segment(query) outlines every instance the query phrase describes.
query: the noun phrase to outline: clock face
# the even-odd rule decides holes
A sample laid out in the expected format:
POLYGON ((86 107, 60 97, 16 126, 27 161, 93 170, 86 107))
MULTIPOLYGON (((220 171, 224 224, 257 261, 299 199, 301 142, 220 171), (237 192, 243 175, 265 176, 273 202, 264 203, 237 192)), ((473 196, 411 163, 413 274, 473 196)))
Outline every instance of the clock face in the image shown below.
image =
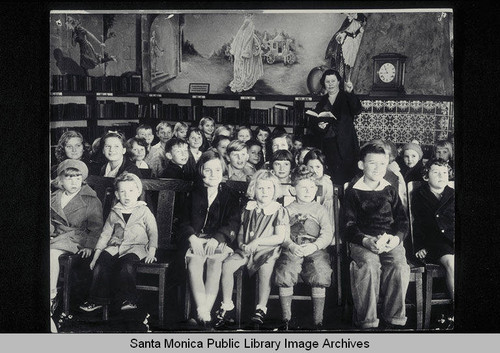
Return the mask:
POLYGON ((385 83, 388 83, 393 81, 396 75, 396 70, 395 66, 391 63, 388 62, 383 64, 380 68, 378 72, 378 75, 381 81, 385 83))

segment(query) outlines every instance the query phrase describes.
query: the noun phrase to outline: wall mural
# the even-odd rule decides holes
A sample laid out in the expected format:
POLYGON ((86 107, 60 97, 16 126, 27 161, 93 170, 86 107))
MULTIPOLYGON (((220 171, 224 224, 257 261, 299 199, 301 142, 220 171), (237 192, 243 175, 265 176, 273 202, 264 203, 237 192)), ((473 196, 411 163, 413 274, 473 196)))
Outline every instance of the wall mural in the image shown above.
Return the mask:
POLYGON ((372 57, 382 52, 396 52, 407 56, 405 86, 407 94, 453 95, 452 48, 452 18, 438 13, 328 13, 298 12, 267 13, 255 11, 250 12, 163 14, 51 14, 51 73, 55 75, 107 76, 138 75, 142 77, 142 90, 163 93, 188 93, 190 83, 210 83, 210 94, 241 95, 299 95, 320 94, 319 78, 325 69, 331 67, 337 69, 346 81, 352 81, 358 94, 369 94, 373 75, 372 57))

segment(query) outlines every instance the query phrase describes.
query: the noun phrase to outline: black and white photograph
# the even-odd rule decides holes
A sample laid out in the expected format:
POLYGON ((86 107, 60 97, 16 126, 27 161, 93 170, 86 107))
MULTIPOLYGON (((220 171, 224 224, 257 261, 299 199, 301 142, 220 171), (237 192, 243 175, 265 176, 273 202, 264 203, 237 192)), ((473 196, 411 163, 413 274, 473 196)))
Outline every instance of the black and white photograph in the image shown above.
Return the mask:
POLYGON ((210 330, 233 331, 454 330, 454 245, 455 237, 454 162, 453 9, 385 10, 209 10, 207 11, 97 11, 59 10, 50 12, 50 308, 52 332, 146 332, 210 330))
POLYGON ((301 8, 296 3, 200 4, 138 3, 98 8, 76 3, 46 3, 40 19, 10 17, 3 28, 20 24, 39 34, 23 40, 5 39, 11 65, 1 65, 8 83, 27 84, 40 103, 25 103, 19 91, 4 89, 2 131, 19 145, 35 142, 39 160, 22 148, 6 166, 23 162, 23 171, 7 172, 7 178, 25 187, 6 199, 6 260, 1 271, 7 273, 1 332, 48 333, 50 337, 74 337, 110 333, 130 349, 247 349, 290 350, 374 348, 378 338, 406 335, 439 340, 452 334, 474 332, 498 332, 499 323, 480 315, 499 313, 493 302, 496 273, 491 267, 499 243, 494 222, 496 211, 470 196, 482 190, 483 200, 496 202, 492 179, 495 163, 483 143, 489 141, 494 152, 493 124, 488 127, 485 102, 496 104, 493 95, 479 93, 494 88, 494 78, 486 79, 496 45, 488 40, 495 30, 480 31, 482 20, 453 2, 367 5, 317 1, 301 8), (24 205, 25 214, 15 214, 13 206, 24 205), (29 65, 39 71, 30 83, 29 65), (34 128, 24 139, 16 133, 29 129, 34 128), (484 155, 470 161, 472 152, 484 155))

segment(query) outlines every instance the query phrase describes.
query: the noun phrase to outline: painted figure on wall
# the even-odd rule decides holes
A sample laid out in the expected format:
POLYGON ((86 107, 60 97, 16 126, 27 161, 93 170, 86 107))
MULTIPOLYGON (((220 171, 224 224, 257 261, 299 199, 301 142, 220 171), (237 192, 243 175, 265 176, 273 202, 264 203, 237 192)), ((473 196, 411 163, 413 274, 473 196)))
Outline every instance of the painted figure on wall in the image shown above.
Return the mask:
POLYGON ((361 13, 348 13, 346 18, 337 32, 333 36, 328 45, 325 56, 325 59, 331 59, 331 68, 338 71, 346 82, 350 82, 350 76, 355 63, 365 25, 367 21, 367 17, 361 13))
POLYGON ((252 14, 246 14, 242 25, 239 29, 231 45, 230 53, 234 56, 233 79, 229 84, 232 92, 239 92, 246 91, 252 88, 258 79, 263 76, 263 68, 261 44, 255 33, 255 27, 252 14))
POLYGON ((151 60, 152 72, 152 76, 156 75, 158 71, 157 67, 158 59, 159 57, 163 56, 164 52, 164 49, 160 48, 159 43, 158 45, 158 40, 156 37, 156 32, 154 29, 151 34, 150 44, 151 52, 151 60))
POLYGON ((105 43, 100 41, 90 32, 80 25, 80 21, 70 16, 68 16, 66 20, 66 28, 72 31, 72 45, 75 46, 79 43, 80 51, 80 65, 84 71, 85 75, 89 75, 88 70, 93 69, 98 65, 112 61, 116 61, 116 57, 109 54, 103 50, 103 54, 98 54, 88 39, 92 39, 95 43, 99 44, 103 48, 105 47, 105 43))

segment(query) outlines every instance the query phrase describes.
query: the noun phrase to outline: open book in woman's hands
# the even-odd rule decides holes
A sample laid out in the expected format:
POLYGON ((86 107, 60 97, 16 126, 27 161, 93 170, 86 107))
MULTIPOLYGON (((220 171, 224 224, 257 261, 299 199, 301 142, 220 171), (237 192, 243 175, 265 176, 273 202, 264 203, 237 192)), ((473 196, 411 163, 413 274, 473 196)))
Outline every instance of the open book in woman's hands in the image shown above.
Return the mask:
POLYGON ((336 116, 329 111, 324 111, 319 113, 319 114, 312 110, 307 110, 306 113, 307 114, 311 116, 320 117, 318 118, 330 117, 336 119, 337 119, 336 116))

